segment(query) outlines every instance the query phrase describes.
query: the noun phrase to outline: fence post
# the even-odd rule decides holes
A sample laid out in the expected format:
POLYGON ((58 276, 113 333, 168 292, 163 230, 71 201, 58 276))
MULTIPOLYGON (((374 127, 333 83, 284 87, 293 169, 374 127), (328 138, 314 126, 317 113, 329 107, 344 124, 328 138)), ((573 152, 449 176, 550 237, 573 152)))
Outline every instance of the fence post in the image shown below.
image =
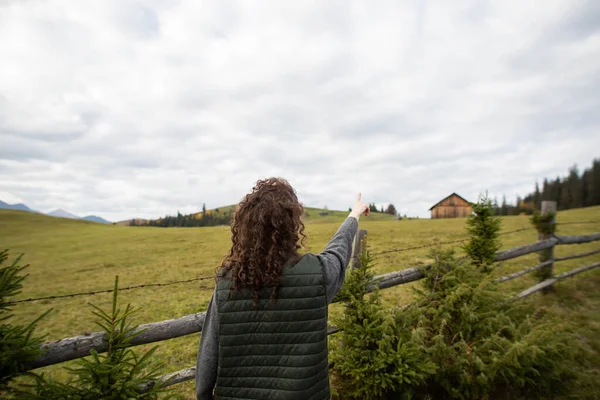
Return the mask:
POLYGON ((362 249, 362 244, 366 242, 367 230, 359 229, 355 239, 355 241, 351 269, 360 268, 360 257, 362 249))
MULTIPOLYGON (((554 231, 553 226, 556 222, 556 218, 554 216, 547 226, 541 228, 538 227, 538 241, 550 239, 554 236, 550 232, 554 231)), ((542 201, 541 206, 541 215, 545 216, 551 213, 555 214, 557 209, 557 201, 542 201)), ((550 248, 539 252, 539 262, 552 261, 554 258, 554 246, 550 248)), ((541 273, 541 281, 551 278, 553 275, 553 264, 552 262, 540 271, 541 273)), ((543 293, 551 292, 552 288, 551 286, 544 289, 543 293)))

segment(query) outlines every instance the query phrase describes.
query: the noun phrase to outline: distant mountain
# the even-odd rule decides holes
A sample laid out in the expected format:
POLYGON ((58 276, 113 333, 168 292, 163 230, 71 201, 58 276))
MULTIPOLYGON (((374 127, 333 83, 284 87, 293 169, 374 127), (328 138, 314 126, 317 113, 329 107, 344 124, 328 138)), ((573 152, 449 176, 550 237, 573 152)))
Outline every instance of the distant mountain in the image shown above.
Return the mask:
POLYGON ((47 215, 56 217, 67 218, 75 219, 79 219, 81 218, 77 216, 66 211, 61 209, 58 209, 51 212, 47 213, 47 215))
POLYGON ((100 217, 94 215, 90 215, 82 218, 80 219, 84 220, 99 223, 104 224, 108 224, 112 223, 100 217))
POLYGON ((36 212, 24 204, 23 203, 13 204, 9 204, 2 201, 0 201, 0 209, 7 209, 24 211, 31 212, 36 212))
MULTIPOLYGON (((99 223, 104 224, 109 224, 112 223, 100 217, 93 215, 91 215, 81 218, 69 212, 62 209, 58 209, 53 211, 45 214, 50 216, 63 218, 78 219, 99 223)), ((13 204, 9 204, 0 200, 0 209, 4 209, 24 211, 30 212, 37 213, 37 211, 31 209, 23 203, 13 204)))

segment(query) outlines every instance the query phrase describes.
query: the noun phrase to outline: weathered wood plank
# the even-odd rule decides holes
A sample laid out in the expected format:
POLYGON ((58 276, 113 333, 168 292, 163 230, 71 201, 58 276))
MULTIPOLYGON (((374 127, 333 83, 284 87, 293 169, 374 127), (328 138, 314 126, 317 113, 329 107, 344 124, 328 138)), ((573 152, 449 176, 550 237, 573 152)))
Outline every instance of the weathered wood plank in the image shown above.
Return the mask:
POLYGON ((600 253, 600 249, 589 252, 577 254, 574 255, 557 258, 554 259, 555 262, 573 259, 589 256, 595 254, 600 253))
POLYGON ((526 274, 545 267, 552 264, 552 260, 550 260, 541 263, 529 268, 510 274, 494 280, 493 282, 497 283, 501 283, 506 281, 511 280, 526 274))
POLYGON ((560 274, 555 277, 556 279, 561 280, 575 275, 585 271, 600 267, 600 262, 586 266, 580 267, 570 271, 566 272, 560 274))
POLYGON ((367 234, 367 230, 361 229, 359 229, 355 239, 354 248, 352 259, 352 263, 351 267, 352 269, 359 268, 360 266, 360 261, 361 247, 365 238, 367 234))
POLYGON ((536 292, 552 286, 558 280, 555 278, 550 278, 531 287, 518 294, 516 297, 519 298, 523 298, 528 296, 536 292))
POLYGON ((556 236, 557 241, 558 239, 558 244, 579 244, 591 242, 600 240, 600 233, 595 233, 587 235, 569 236, 556 236))
POLYGON ((327 334, 329 335, 334 334, 340 331, 336 326, 328 325, 327 328, 327 334))
MULTIPOLYGON (((87 356, 92 349, 100 353, 107 351, 108 347, 105 332, 94 332, 43 344, 41 348, 47 352, 31 364, 32 369, 54 364, 87 356)), ((137 330, 140 334, 130 341, 133 346, 165 340, 187 335, 201 331, 206 316, 206 312, 202 312, 174 319, 144 324, 140 325, 137 330)))
POLYGON ((536 242, 534 243, 516 247, 511 249, 497 252, 494 257, 495 261, 502 261, 519 257, 528 254, 536 252, 550 248, 556 245, 559 241, 555 238, 536 242))
POLYGON ((515 298, 523 298, 528 296, 536 292, 552 286, 556 282, 589 270, 600 267, 600 262, 586 266, 580 267, 575 269, 558 275, 552 278, 546 280, 526 290, 515 296, 515 298))
MULTIPOLYGON (((164 383, 165 387, 191 380, 195 379, 196 367, 191 367, 164 375, 158 378, 158 381, 164 383)), ((153 387, 155 383, 154 381, 149 381, 141 385, 138 390, 139 393, 145 393, 153 387)))
POLYGON ((424 278, 424 273, 423 275, 422 269, 427 269, 431 268, 431 265, 427 265, 423 267, 415 267, 389 273, 381 275, 375 277, 376 283, 377 284, 367 287, 367 291, 372 291, 376 285, 378 288, 383 289, 419 280, 424 278))
MULTIPOLYGON (((542 201, 541 206, 541 215, 545 217, 552 216, 552 218, 546 226, 541 225, 536 227, 538 230, 538 241, 548 240, 552 238, 553 233, 549 233, 555 231, 557 205, 557 201, 542 201)), ((540 263, 544 263, 546 264, 540 276, 542 280, 552 277, 554 274, 553 272, 554 246, 538 253, 538 259, 540 263)), ((551 286, 543 289, 543 293, 548 293, 552 288, 551 286)))

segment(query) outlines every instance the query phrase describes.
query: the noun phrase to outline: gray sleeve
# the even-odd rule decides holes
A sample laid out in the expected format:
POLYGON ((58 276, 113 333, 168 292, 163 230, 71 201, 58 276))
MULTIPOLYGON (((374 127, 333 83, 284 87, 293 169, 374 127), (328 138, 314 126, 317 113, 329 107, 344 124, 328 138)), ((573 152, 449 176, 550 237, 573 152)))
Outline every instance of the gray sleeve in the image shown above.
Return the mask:
POLYGON ((333 299, 342 287, 345 277, 346 269, 350 261, 352 253, 352 243, 358 229, 358 222, 356 218, 352 217, 348 217, 341 225, 322 253, 316 255, 324 266, 327 283, 327 295, 328 303, 331 303, 333 299))
POLYGON ((201 339, 198 354, 196 368, 196 398, 199 400, 212 400, 214 387, 216 382, 218 363, 218 325, 217 312, 215 300, 216 292, 216 288, 208 305, 207 312, 201 335, 201 339))

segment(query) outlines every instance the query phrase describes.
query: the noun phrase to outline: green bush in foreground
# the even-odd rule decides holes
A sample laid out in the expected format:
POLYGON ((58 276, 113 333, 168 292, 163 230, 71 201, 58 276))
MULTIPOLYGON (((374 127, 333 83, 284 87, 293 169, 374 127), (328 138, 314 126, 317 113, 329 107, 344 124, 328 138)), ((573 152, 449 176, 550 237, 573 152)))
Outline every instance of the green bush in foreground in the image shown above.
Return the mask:
POLYGON ((147 387, 145 392, 141 393, 140 388, 149 381, 156 381, 159 376, 158 372, 162 365, 156 362, 153 358, 156 347, 140 356, 130 346, 131 339, 140 333, 130 322, 131 316, 135 311, 129 303, 123 311, 118 306, 117 299, 118 289, 118 276, 115 281, 111 313, 107 313, 94 305, 90 304, 94 309, 93 314, 100 319, 96 322, 106 334, 108 345, 108 351, 104 354, 99 354, 93 349, 89 357, 78 360, 76 368, 65 368, 70 372, 71 378, 66 382, 59 382, 34 373, 27 374, 33 379, 33 383, 22 383, 17 391, 18 399, 29 400, 56 399, 72 400, 121 399, 157 399, 158 395, 166 391, 160 383, 147 387))
POLYGON ((42 355, 41 344, 43 339, 34 335, 36 323, 46 315, 48 311, 33 321, 25 325, 16 325, 7 322, 12 318, 11 310, 13 305, 9 298, 15 296, 21 292, 23 282, 28 275, 21 274, 29 265, 20 265, 21 256, 17 257, 9 266, 2 266, 8 259, 8 250, 1 250, 0 255, 0 379, 0 396, 4 392, 9 390, 8 384, 16 377, 25 372, 29 363, 42 355))
POLYGON ((343 316, 336 324, 342 331, 333 338, 331 346, 332 376, 336 396, 343 399, 539 399, 566 398, 594 398, 593 374, 586 372, 593 368, 572 327, 552 319, 541 310, 534 310, 526 302, 507 299, 500 285, 493 283, 488 275, 473 267, 471 263, 457 261, 452 250, 437 249, 429 255, 436 261, 426 270, 422 288, 415 291, 415 303, 391 312, 383 309, 378 291, 367 295, 367 289, 373 282, 371 260, 367 251, 361 258, 361 268, 349 271, 340 299, 347 303, 343 316))
POLYGON ((480 268, 484 271, 489 271, 493 265, 495 252, 499 250, 501 245, 498 236, 501 226, 501 219, 494 215, 494 208, 490 199, 485 196, 480 196, 477 203, 471 203, 473 212, 466 221, 467 231, 470 236, 470 240, 463 247, 466 254, 470 259, 472 264, 480 268))
POLYGON ((536 312, 521 301, 510 301, 503 295, 501 286, 494 284, 488 276, 474 269, 471 265, 457 262, 452 251, 435 250, 431 255, 436 261, 426 273, 422 290, 417 290, 415 303, 404 310, 396 313, 396 329, 401 342, 406 344, 417 343, 423 351, 420 355, 424 361, 433 363, 437 368, 436 373, 429 376, 424 384, 416 386, 405 386, 402 390, 408 398, 461 399, 542 399, 555 398, 560 395, 570 395, 574 388, 590 383, 584 367, 586 363, 585 353, 569 326, 552 320, 541 311, 536 312))
POLYGON ((334 379, 344 397, 370 400, 379 398, 385 394, 396 391, 406 385, 418 385, 424 382, 426 377, 435 372, 435 365, 422 357, 423 351, 415 341, 402 342, 396 334, 396 325, 391 312, 384 309, 381 300, 381 295, 377 289, 368 295, 367 287, 373 283, 372 259, 366 249, 360 256, 360 268, 349 271, 346 281, 338 297, 347 303, 343 317, 335 323, 342 332, 336 335, 331 347, 332 351, 330 360, 333 364, 332 373, 334 379))

